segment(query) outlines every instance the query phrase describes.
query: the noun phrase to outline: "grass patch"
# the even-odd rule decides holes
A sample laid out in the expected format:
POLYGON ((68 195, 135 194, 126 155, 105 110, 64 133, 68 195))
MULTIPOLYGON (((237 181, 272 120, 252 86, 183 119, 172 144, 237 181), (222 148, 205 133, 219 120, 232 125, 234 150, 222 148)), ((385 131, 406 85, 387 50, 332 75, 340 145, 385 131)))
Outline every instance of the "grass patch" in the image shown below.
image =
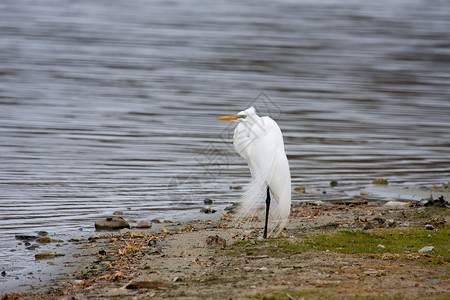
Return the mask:
POLYGON ((296 239, 271 239, 254 243, 240 241, 233 244, 229 247, 230 254, 236 256, 261 255, 265 254, 275 257, 281 257, 298 253, 310 251, 328 251, 349 254, 378 254, 391 253, 395 254, 418 253, 418 250, 426 246, 435 246, 429 257, 421 259, 422 262, 433 264, 441 264, 450 262, 450 228, 443 228, 438 231, 434 231, 418 228, 410 228, 408 229, 386 229, 375 231, 351 230, 347 230, 330 233, 324 233, 308 235, 303 235, 296 239), (384 248, 379 246, 383 244, 384 248))

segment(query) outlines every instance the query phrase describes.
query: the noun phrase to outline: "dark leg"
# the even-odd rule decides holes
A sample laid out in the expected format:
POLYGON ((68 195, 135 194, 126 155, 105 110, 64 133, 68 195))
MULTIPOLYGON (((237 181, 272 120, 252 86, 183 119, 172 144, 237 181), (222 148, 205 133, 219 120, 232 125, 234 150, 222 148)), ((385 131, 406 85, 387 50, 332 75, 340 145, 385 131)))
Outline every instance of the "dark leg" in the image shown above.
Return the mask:
POLYGON ((263 237, 264 238, 266 239, 267 237, 267 231, 269 215, 270 201, 271 201, 270 196, 270 190, 268 186, 267 190, 266 207, 266 212, 265 225, 263 237))

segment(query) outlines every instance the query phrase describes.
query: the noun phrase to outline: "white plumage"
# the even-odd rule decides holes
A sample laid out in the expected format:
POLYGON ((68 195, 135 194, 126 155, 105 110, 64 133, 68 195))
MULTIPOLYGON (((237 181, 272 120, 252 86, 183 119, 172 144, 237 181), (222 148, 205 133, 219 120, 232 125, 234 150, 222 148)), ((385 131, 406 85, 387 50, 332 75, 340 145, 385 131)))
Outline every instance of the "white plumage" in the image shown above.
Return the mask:
POLYGON ((276 205, 270 205, 271 233, 279 234, 286 224, 290 213, 291 199, 291 181, 289 165, 285 152, 283 138, 280 128, 274 120, 267 116, 259 117, 256 113, 254 108, 250 107, 234 116, 230 116, 218 118, 224 120, 235 120, 239 122, 238 126, 235 129, 233 143, 237 152, 247 163, 250 169, 252 179, 241 199, 241 206, 239 212, 240 217, 252 216, 260 206, 267 202, 267 186, 269 188, 276 205))

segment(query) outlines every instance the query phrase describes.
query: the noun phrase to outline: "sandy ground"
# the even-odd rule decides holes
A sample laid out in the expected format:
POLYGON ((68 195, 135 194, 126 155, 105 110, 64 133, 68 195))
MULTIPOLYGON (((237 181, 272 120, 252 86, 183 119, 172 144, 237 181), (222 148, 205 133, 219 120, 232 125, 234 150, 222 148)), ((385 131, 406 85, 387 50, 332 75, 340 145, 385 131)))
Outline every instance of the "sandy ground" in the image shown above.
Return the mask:
MULTIPOLYGON (((4 299, 20 298, 31 299, 146 299, 150 298, 211 299, 339 299, 343 298, 384 299, 448 299, 450 290, 449 267, 448 263, 433 265, 422 263, 428 254, 409 253, 393 254, 351 254, 332 251, 300 251, 296 253, 267 252, 268 243, 260 238, 263 222, 252 222, 245 230, 236 225, 232 216, 224 216, 215 220, 193 220, 188 222, 164 224, 164 230, 132 231, 121 235, 108 233, 95 240, 87 240, 74 244, 74 252, 60 259, 59 267, 38 286, 23 288, 19 292, 3 295, 4 299), (250 241, 249 246, 235 247, 233 243, 244 240, 250 241), (216 236, 211 245, 206 242, 216 236), (222 238, 227 242, 224 246, 222 238)), ((354 203, 320 204, 305 204, 294 206, 289 223, 282 237, 271 238, 298 241, 306 235, 352 229, 365 230, 383 230, 390 225, 376 223, 375 218, 395 221, 394 231, 417 227, 422 228, 430 221, 428 216, 421 218, 410 218, 424 207, 408 207, 403 202, 391 205, 375 206, 363 202, 354 203)), ((447 228, 449 223, 448 215, 444 215, 444 222, 439 225, 447 228)))

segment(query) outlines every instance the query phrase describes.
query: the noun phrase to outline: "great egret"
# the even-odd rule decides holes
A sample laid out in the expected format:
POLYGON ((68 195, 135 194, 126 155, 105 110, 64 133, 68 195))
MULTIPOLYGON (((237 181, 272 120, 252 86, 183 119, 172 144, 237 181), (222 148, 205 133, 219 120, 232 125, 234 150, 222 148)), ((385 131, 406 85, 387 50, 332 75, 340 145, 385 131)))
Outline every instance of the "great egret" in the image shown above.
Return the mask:
POLYGON ((259 117, 256 113, 253 106, 235 115, 221 117, 217 120, 231 120, 239 122, 234 132, 233 144, 238 154, 247 162, 252 176, 252 180, 249 185, 248 189, 242 197, 242 201, 240 211, 240 215, 244 217, 254 214, 258 207, 263 204, 265 199, 266 206, 265 223, 263 238, 267 238, 269 211, 271 200, 271 193, 277 204, 272 210, 272 218, 276 221, 276 225, 272 232, 278 227, 276 234, 279 234, 286 224, 290 213, 291 201, 291 181, 289 165, 285 152, 283 138, 280 128, 274 120, 267 116, 259 117))

